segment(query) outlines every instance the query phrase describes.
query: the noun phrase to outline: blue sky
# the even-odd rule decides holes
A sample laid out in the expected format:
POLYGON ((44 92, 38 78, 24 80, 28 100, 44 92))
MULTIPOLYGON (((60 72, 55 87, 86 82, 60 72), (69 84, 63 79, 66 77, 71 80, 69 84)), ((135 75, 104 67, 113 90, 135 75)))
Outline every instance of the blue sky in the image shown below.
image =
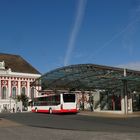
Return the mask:
POLYGON ((112 66, 127 67, 140 70, 140 0, 0 0, 0 52, 20 55, 24 58, 42 73, 45 73, 56 68, 68 65, 75 64, 91 63, 112 66))

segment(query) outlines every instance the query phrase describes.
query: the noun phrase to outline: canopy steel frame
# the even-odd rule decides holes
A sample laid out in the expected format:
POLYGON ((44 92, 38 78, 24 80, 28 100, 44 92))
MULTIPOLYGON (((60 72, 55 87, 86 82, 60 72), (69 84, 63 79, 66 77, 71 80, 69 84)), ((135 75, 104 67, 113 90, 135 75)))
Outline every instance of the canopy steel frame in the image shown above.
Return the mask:
POLYGON ((106 66, 91 64, 80 64, 76 65, 73 65, 60 68, 54 70, 47 73, 43 75, 38 79, 34 82, 33 81, 32 86, 39 85, 40 85, 44 88, 42 89, 73 89, 78 90, 97 89, 104 89, 123 88, 123 80, 127 80, 128 81, 127 84, 130 85, 129 88, 140 90, 140 86, 138 86, 140 83, 140 71, 128 70, 129 69, 126 70, 127 76, 124 76, 124 70, 123 68, 119 68, 106 66))

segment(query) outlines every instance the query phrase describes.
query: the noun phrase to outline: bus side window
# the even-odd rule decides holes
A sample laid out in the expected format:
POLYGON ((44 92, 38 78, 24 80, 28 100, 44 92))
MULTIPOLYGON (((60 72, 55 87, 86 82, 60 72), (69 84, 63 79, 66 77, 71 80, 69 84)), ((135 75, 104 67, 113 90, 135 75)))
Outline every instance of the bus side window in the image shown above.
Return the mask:
POLYGON ((56 95, 55 98, 56 105, 60 104, 60 95, 56 95))

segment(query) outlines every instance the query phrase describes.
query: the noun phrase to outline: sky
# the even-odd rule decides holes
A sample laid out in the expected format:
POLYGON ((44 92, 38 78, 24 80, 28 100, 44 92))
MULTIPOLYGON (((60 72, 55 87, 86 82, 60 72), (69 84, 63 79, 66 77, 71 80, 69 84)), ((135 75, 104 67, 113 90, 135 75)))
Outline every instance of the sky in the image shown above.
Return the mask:
POLYGON ((48 71, 61 67, 76 64, 83 64, 87 63, 127 68, 133 69, 140 70, 140 0, 0 0, 0 53, 13 54, 20 55, 39 71, 42 73, 50 72, 48 71))

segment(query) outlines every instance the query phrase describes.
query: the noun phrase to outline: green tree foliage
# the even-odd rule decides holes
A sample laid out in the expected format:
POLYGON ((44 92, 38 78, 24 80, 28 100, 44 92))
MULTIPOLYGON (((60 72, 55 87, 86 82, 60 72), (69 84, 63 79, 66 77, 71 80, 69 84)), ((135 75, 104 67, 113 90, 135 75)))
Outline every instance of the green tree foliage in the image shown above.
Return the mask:
POLYGON ((17 95, 17 101, 22 101, 24 107, 27 107, 28 103, 28 99, 27 95, 23 94, 19 95, 17 95))

